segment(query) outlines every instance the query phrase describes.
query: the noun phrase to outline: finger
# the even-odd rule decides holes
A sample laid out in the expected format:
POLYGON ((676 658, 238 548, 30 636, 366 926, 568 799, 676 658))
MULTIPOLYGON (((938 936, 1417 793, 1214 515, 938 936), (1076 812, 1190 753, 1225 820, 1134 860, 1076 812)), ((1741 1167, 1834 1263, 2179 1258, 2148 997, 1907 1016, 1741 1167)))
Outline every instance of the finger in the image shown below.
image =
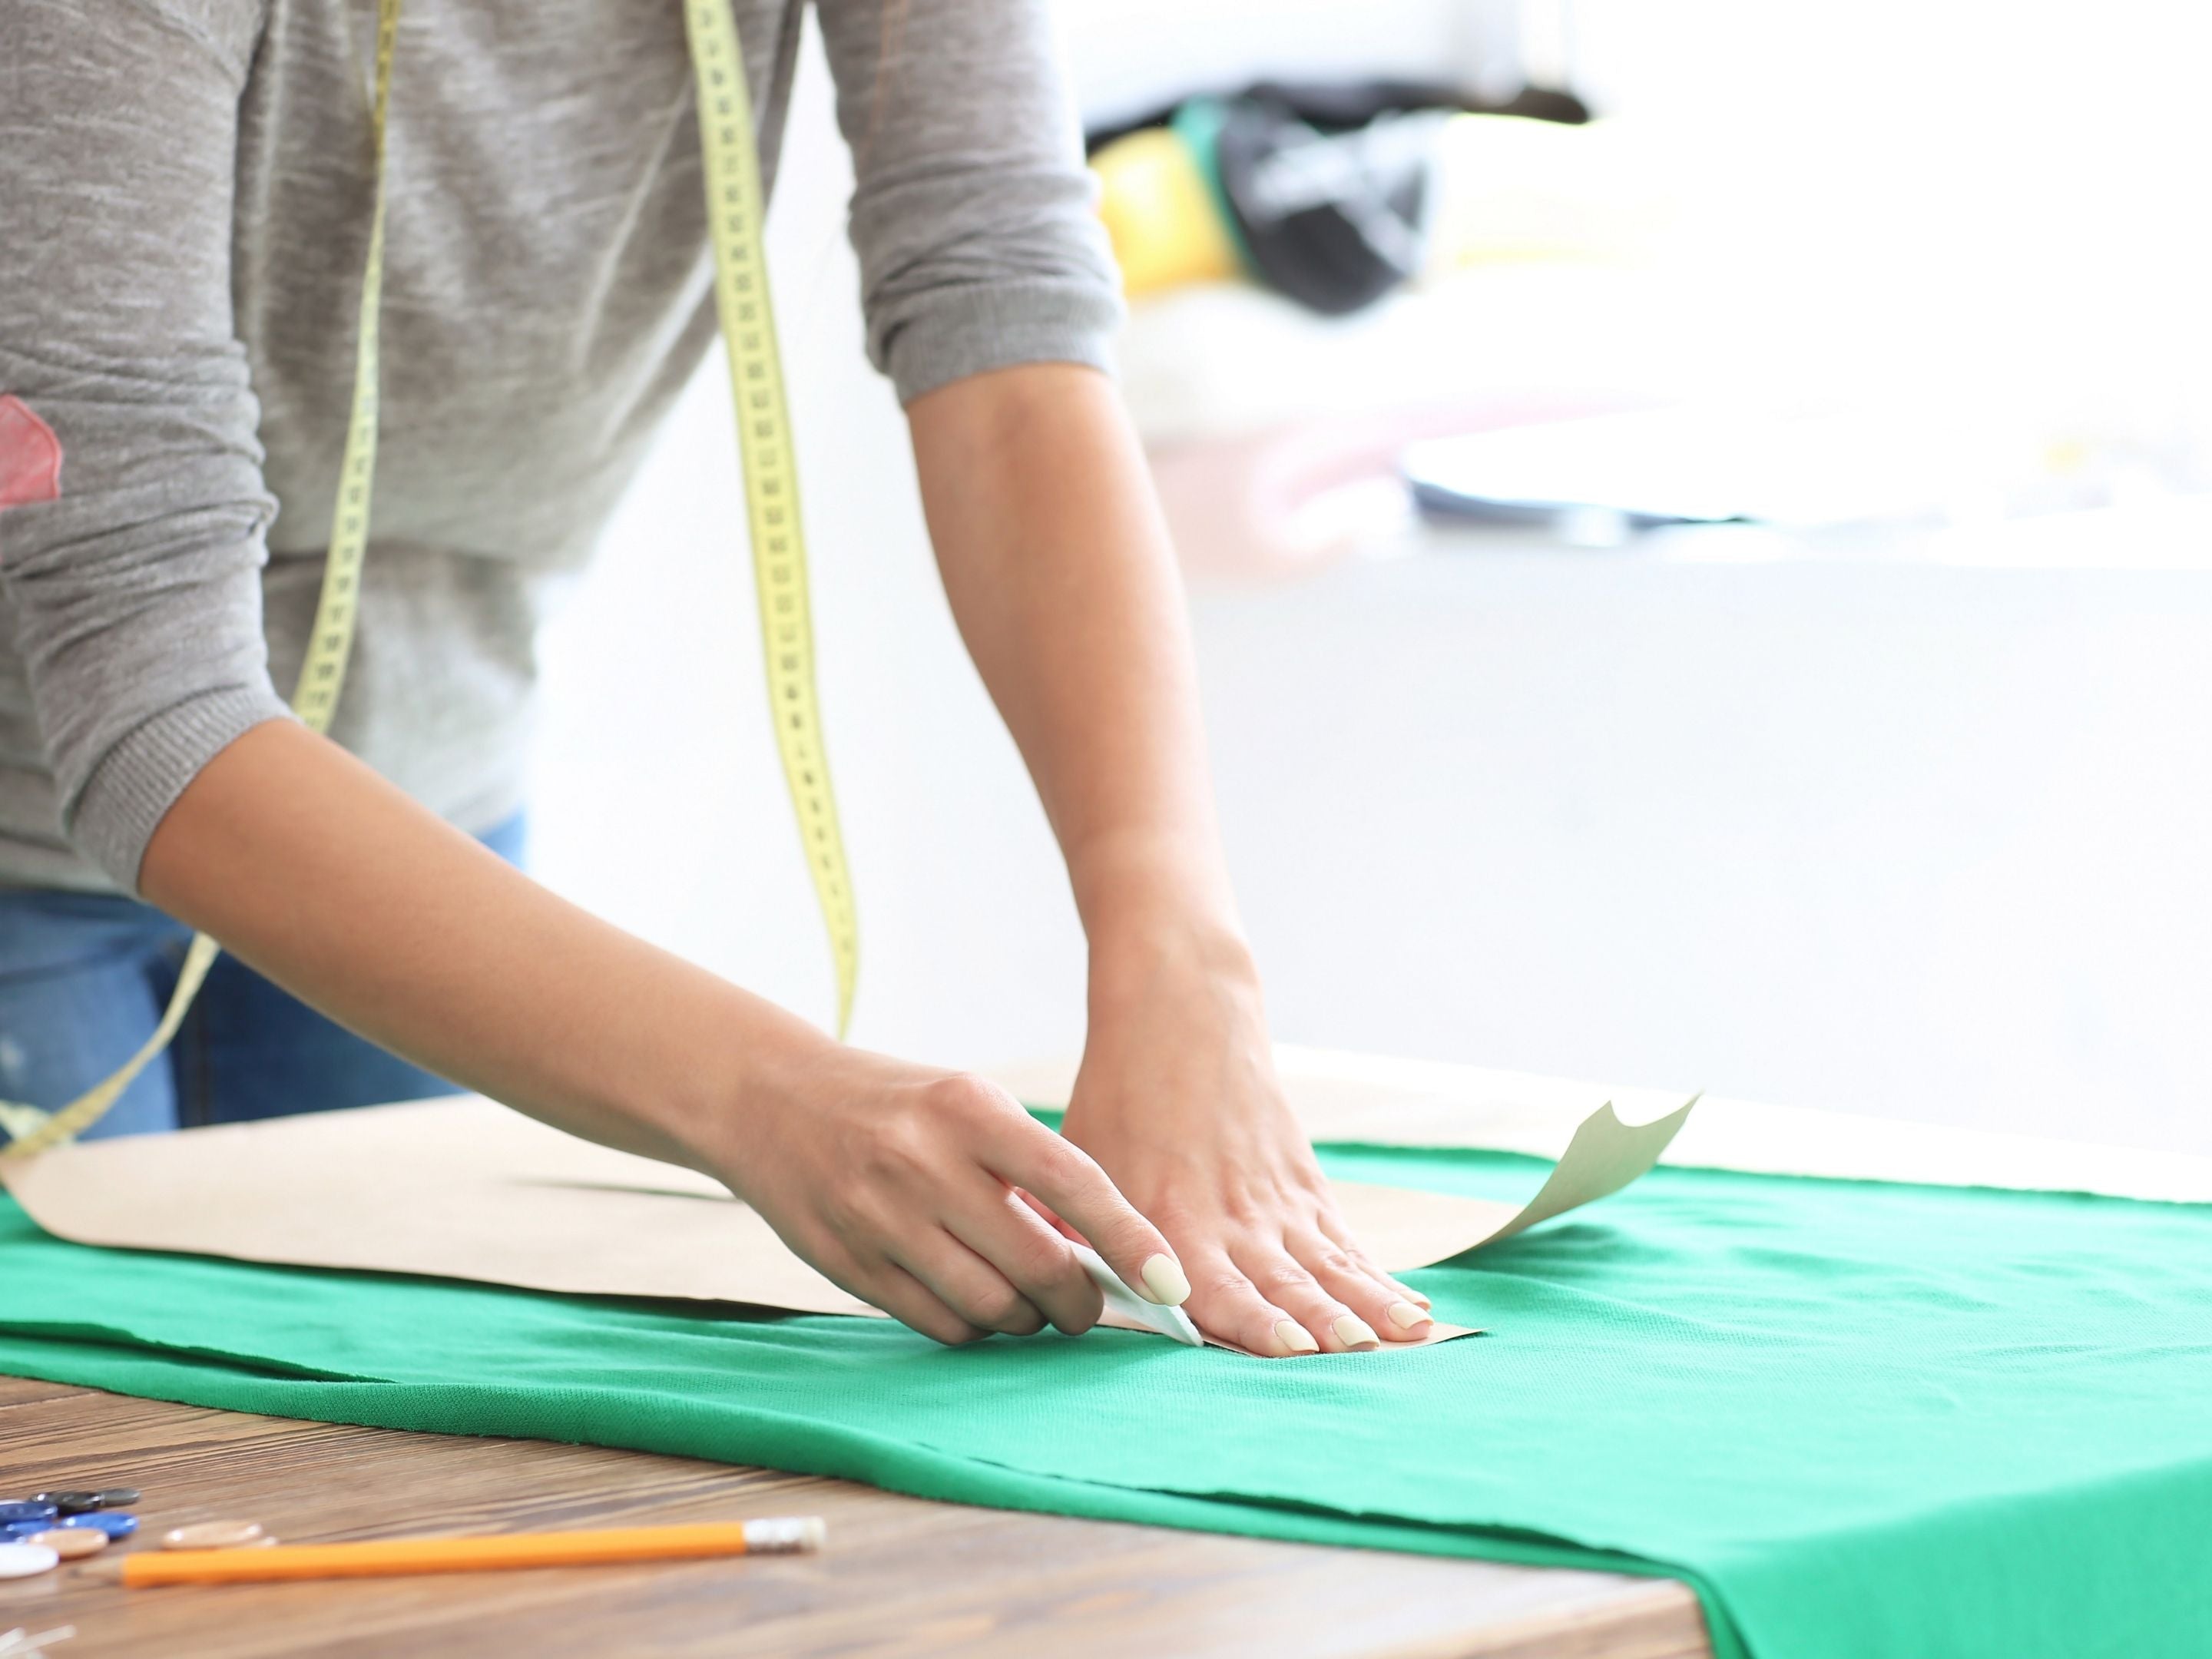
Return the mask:
POLYGON ((1009 1184, 1034 1194, 1082 1236, 1134 1292, 1157 1305, 1180 1305, 1190 1297, 1190 1281, 1168 1240, 1126 1200, 1097 1164, 1074 1145, 1024 1115, 998 1117, 996 1133, 987 1141, 982 1152, 992 1171, 1009 1184))
POLYGON ((902 1243, 892 1255, 896 1262, 968 1324, 985 1330, 1019 1335, 1032 1334, 1044 1328, 1046 1316, 994 1266, 941 1226, 902 1243))
POLYGON ((1360 1269, 1393 1291, 1398 1297, 1424 1310, 1432 1310, 1433 1303, 1427 1295, 1382 1269, 1360 1245, 1356 1237, 1333 1208, 1324 1209, 1317 1222, 1322 1233, 1340 1246, 1360 1269))
POLYGON ((916 1331, 947 1346, 960 1346, 981 1340, 990 1333, 964 1320, 920 1281, 895 1264, 885 1261, 873 1273, 856 1274, 851 1288, 864 1299, 916 1331))
POLYGON ((802 1259, 836 1285, 931 1339, 952 1346, 975 1341, 988 1334, 963 1319, 919 1281, 876 1250, 858 1254, 833 1234, 801 1226, 786 1240, 802 1259))
POLYGON ((1032 1193, 1018 1188, 1012 1189, 1024 1206, 1044 1220, 1054 1232, 1079 1243, 1080 1236, 1032 1193))
POLYGON ((1194 1283, 1191 1297, 1183 1306, 1203 1333, 1260 1356, 1279 1358, 1319 1352, 1316 1339, 1282 1308, 1267 1300, 1226 1255, 1214 1249, 1194 1256, 1194 1283))
POLYGON ((1372 1270, 1357 1255, 1316 1230, 1289 1239, 1290 1252, 1321 1287, 1352 1310, 1387 1341, 1419 1341, 1431 1334, 1434 1321, 1429 1310, 1412 1302, 1389 1278, 1372 1270))
POLYGON ((1103 1310, 1103 1295, 1079 1261, 1073 1243, 1043 1219, 1024 1194, 998 1182, 980 1181, 977 1185, 989 1188, 946 1219, 951 1235, 994 1268, 1058 1329, 1068 1334, 1080 1334, 1096 1324, 1103 1310))
POLYGON ((1407 1285, 1401 1279, 1381 1269, 1367 1254, 1354 1244, 1340 1238, 1336 1241, 1346 1249, 1347 1254, 1357 1266, 1370 1278, 1388 1289, 1394 1296, 1425 1310, 1433 1310, 1432 1301, 1426 1294, 1407 1285))
POLYGON ((1282 1308, 1314 1338, 1322 1351, 1330 1352, 1370 1351, 1380 1346, 1382 1340, 1369 1322, 1342 1299, 1334 1296, 1279 1243, 1255 1247, 1237 1255, 1237 1264, 1261 1294, 1282 1308))

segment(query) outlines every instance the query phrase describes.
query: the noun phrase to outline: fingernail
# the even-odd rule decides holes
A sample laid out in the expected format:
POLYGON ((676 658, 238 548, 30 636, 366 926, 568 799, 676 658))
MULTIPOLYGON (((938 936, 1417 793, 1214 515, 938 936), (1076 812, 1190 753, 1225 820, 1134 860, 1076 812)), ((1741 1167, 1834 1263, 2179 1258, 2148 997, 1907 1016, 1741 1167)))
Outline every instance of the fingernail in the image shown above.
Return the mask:
POLYGON ((1181 1306, 1191 1294, 1191 1288, 1184 1272, 1174 1259, 1164 1254, 1156 1254, 1145 1261, 1139 1271, 1149 1300, 1158 1305, 1181 1306))
POLYGON ((1354 1316, 1347 1314, 1334 1320, 1333 1328, 1339 1340, 1348 1348, 1380 1346, 1380 1340, 1372 1328, 1364 1322, 1354 1316))
POLYGON ((1319 1346, 1316 1339, 1303 1327, 1291 1321, 1285 1320, 1276 1322, 1274 1332, 1285 1354, 1317 1352, 1319 1346))
POLYGON ((1402 1328, 1408 1328, 1431 1321, 1432 1316, 1429 1312, 1408 1301, 1401 1300, 1391 1304, 1386 1311, 1392 1322, 1402 1328))

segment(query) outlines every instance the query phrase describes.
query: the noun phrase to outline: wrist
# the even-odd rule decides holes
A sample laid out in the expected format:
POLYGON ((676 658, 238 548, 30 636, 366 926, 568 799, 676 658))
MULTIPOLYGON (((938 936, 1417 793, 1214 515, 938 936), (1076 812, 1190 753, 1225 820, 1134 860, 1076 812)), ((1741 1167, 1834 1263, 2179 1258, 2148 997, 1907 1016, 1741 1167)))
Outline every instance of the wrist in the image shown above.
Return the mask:
POLYGON ((793 1115, 804 1079, 818 1073, 839 1046, 807 1022, 741 988, 697 969, 696 998, 673 999, 663 1007, 654 1048, 663 1063, 639 1069, 627 1109, 667 1137, 681 1155, 675 1160, 727 1182, 753 1164, 764 1140, 773 1140, 793 1115))
POLYGON ((1158 1006, 1163 996, 1185 1002, 1197 997, 1249 1009, 1255 1018, 1261 1017, 1259 976, 1250 947, 1233 920, 1169 909, 1143 919, 1125 916, 1118 927, 1094 933, 1090 951, 1088 1000, 1091 1030, 1096 1035, 1158 1006))
POLYGON ((1234 940, 1241 944, 1241 931, 1225 872, 1217 857, 1194 856, 1188 850, 1188 837, 1126 836, 1095 842, 1071 853, 1068 869, 1095 969, 1124 957, 1141 957, 1178 941, 1234 940))

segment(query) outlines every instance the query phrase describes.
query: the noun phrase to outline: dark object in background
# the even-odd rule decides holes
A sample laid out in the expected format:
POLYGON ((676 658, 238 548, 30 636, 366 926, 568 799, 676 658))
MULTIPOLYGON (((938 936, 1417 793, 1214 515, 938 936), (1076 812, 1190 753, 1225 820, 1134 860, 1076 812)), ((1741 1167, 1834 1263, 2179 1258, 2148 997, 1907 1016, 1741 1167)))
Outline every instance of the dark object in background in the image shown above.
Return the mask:
MULTIPOLYGON (((1322 131, 1343 131, 1385 114, 1438 110, 1450 112, 1509 115, 1566 125, 1586 125, 1593 112, 1575 94, 1552 88, 1528 85, 1502 102, 1441 83, 1376 79, 1340 82, 1261 81, 1238 92, 1210 94, 1224 100, 1248 95, 1281 106, 1322 131)), ((1109 143, 1138 131, 1170 125, 1188 98, 1155 107, 1140 116, 1086 131, 1086 155, 1094 155, 1109 143)))
POLYGON ((1570 94, 1529 87, 1501 104, 1449 87, 1408 82, 1365 81, 1338 83, 1262 82, 1230 96, 1193 98, 1142 120, 1091 133, 1091 150, 1144 129, 1166 125, 1184 142, 1206 179, 1251 276, 1322 315, 1358 311, 1416 275, 1425 256, 1436 131, 1448 114, 1502 113, 1577 125, 1589 119, 1589 110, 1570 94))
POLYGON ((1365 307, 1413 277, 1425 258, 1434 133, 1440 116, 1428 112, 1389 112, 1341 131, 1324 131, 1275 100, 1249 94, 1224 102, 1214 136, 1214 174, 1248 264, 1264 283, 1322 315, 1346 314, 1365 307))

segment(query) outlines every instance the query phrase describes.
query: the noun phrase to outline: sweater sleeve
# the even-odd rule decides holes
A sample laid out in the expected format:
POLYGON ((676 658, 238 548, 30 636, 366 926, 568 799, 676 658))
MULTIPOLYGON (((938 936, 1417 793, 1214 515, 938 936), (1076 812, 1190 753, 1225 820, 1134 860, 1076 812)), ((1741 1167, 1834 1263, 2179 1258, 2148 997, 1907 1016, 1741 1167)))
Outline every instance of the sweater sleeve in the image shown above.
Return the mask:
POLYGON ((856 183, 849 231, 860 258, 869 355, 906 403, 954 379, 1018 363, 1051 360, 1110 367, 1109 338, 1121 314, 1118 276, 1093 205, 1094 192, 1044 0, 820 0, 823 37, 836 87, 839 124, 854 156, 856 183))
POLYGON ((0 514, 0 582, 15 614, 35 717, 59 793, 64 832, 125 891, 134 891, 143 848, 164 813, 209 758, 254 724, 287 714, 266 667, 258 573, 275 503, 261 477, 257 405, 231 315, 230 254, 237 107, 253 28, 250 7, 222 0, 11 0, 0 9, 0 398, 15 400, 0 469, 23 478, 26 445, 39 444, 45 465, 0 514))

